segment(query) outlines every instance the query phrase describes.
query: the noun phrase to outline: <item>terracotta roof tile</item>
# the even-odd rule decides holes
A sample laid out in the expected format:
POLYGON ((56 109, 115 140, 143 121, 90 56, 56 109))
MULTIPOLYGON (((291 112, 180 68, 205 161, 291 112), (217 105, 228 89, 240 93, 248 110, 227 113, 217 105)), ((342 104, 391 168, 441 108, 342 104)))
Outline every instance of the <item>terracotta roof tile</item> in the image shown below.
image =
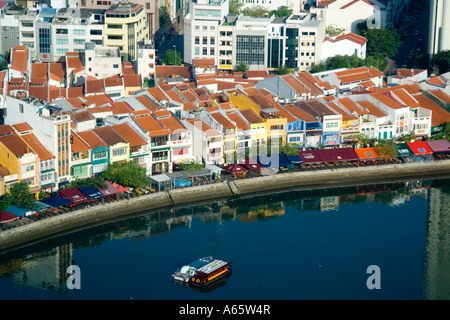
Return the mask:
POLYGON ((112 128, 118 133, 127 141, 129 142, 131 148, 132 147, 133 147, 145 145, 148 143, 127 123, 123 123, 121 124, 113 125, 112 128))
POLYGON ((91 130, 104 141, 107 145, 112 146, 119 143, 127 143, 127 141, 123 138, 113 129, 109 126, 105 126, 101 127, 98 127, 91 130))
POLYGON ((428 109, 432 111, 432 125, 433 127, 443 125, 450 122, 450 113, 448 112, 430 99, 425 96, 425 95, 421 93, 419 94, 415 94, 414 97, 419 103, 421 107, 428 109))
POLYGON ((72 130, 71 134, 72 136, 72 143, 71 148, 72 152, 80 152, 90 150, 92 149, 76 132, 72 130))
POLYGON ((78 135, 93 149, 100 147, 107 147, 107 144, 101 139, 91 130, 87 130, 87 131, 78 132, 78 135))

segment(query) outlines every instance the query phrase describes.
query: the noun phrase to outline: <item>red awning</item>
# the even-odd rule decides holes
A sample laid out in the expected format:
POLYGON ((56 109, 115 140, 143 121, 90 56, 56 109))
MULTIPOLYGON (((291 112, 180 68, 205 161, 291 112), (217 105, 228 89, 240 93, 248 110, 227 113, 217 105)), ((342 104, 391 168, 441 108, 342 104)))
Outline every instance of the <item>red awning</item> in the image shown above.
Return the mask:
POLYGON ((433 150, 430 147, 426 142, 427 141, 418 141, 414 142, 408 142, 407 144, 412 151, 413 151, 414 155, 422 155, 433 154, 433 150))
POLYGON ((234 174, 237 173, 241 173, 248 172, 249 170, 240 165, 236 164, 230 164, 232 165, 228 165, 224 166, 224 170, 228 171, 229 172, 234 174))
POLYGON ((60 190, 59 193, 60 196, 70 200, 75 204, 86 202, 88 201, 88 198, 80 191, 77 188, 73 187, 72 188, 64 189, 60 190))
POLYGON ((20 218, 20 217, 11 213, 4 211, 0 211, 0 222, 4 223, 7 222, 15 220, 20 218))
POLYGON ((126 188, 116 183, 112 183, 112 185, 116 188, 118 192, 124 192, 128 190, 128 188, 126 188))

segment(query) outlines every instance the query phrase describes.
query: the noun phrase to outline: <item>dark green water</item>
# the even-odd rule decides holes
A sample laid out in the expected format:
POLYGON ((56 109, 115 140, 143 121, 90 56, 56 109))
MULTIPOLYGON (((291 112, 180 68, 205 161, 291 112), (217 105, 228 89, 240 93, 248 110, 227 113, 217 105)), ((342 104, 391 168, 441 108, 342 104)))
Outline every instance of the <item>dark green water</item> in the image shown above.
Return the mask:
POLYGON ((282 192, 242 199, 233 199, 170 210, 140 213, 130 217, 81 230, 0 255, 0 299, 153 299, 185 300, 322 299, 450 299, 450 184, 448 180, 425 180, 412 182, 339 189, 282 192), (204 293, 175 284, 170 276, 178 266, 207 255, 233 262, 233 274, 204 293), (66 272, 69 265, 78 265, 80 289, 68 289, 67 280, 72 273, 66 272), (380 285, 380 289, 369 289, 367 285, 368 281, 380 285), (377 266, 378 272, 368 272, 368 266, 377 266))

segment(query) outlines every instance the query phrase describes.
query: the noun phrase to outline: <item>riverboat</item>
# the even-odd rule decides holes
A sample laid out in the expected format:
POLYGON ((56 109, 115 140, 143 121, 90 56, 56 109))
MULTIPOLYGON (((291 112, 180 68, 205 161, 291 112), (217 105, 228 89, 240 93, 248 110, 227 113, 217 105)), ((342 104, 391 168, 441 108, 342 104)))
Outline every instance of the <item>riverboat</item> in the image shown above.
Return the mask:
POLYGON ((200 268, 196 270, 195 274, 190 278, 189 284, 195 286, 199 286, 201 287, 206 286, 223 278, 227 276, 231 271, 231 263, 218 259, 214 259, 214 260, 200 268))
POLYGON ((213 261, 214 261, 213 257, 203 257, 192 262, 177 269, 173 275, 172 276, 173 280, 177 281, 178 282, 188 283, 197 270, 208 264, 213 261))

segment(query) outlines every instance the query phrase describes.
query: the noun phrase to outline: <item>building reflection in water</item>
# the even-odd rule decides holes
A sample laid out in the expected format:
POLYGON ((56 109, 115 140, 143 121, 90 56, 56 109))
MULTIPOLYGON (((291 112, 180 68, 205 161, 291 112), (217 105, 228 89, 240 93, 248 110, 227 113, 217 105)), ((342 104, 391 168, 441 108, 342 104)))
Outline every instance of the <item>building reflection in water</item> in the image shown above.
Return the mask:
POLYGON ((435 300, 450 300, 450 188, 433 188, 429 190, 428 207, 428 222, 425 269, 425 286, 424 291, 426 299, 435 300))
MULTIPOLYGON (((66 282, 69 276, 66 272, 68 266, 76 263, 72 257, 73 250, 94 246, 108 240, 126 238, 133 240, 139 240, 166 233, 177 227, 192 227, 192 221, 195 217, 205 223, 213 223, 217 224, 212 238, 221 236, 220 228, 224 220, 237 220, 249 223, 284 215, 287 208, 292 207, 302 210, 325 212, 337 212, 340 204, 379 203, 391 206, 401 205, 416 196, 426 197, 429 209, 424 281, 424 299, 450 299, 450 188, 446 187, 434 188, 431 181, 413 181, 373 186, 353 187, 349 190, 337 189, 274 193, 241 199, 231 199, 209 203, 139 214, 110 223, 82 230, 74 237, 73 235, 66 239, 62 238, 56 247, 52 241, 52 248, 15 256, 5 262, 0 255, 0 277, 10 277, 15 282, 23 285, 62 292, 66 290, 66 282)), ((45 243, 38 246, 45 247, 45 243)))

